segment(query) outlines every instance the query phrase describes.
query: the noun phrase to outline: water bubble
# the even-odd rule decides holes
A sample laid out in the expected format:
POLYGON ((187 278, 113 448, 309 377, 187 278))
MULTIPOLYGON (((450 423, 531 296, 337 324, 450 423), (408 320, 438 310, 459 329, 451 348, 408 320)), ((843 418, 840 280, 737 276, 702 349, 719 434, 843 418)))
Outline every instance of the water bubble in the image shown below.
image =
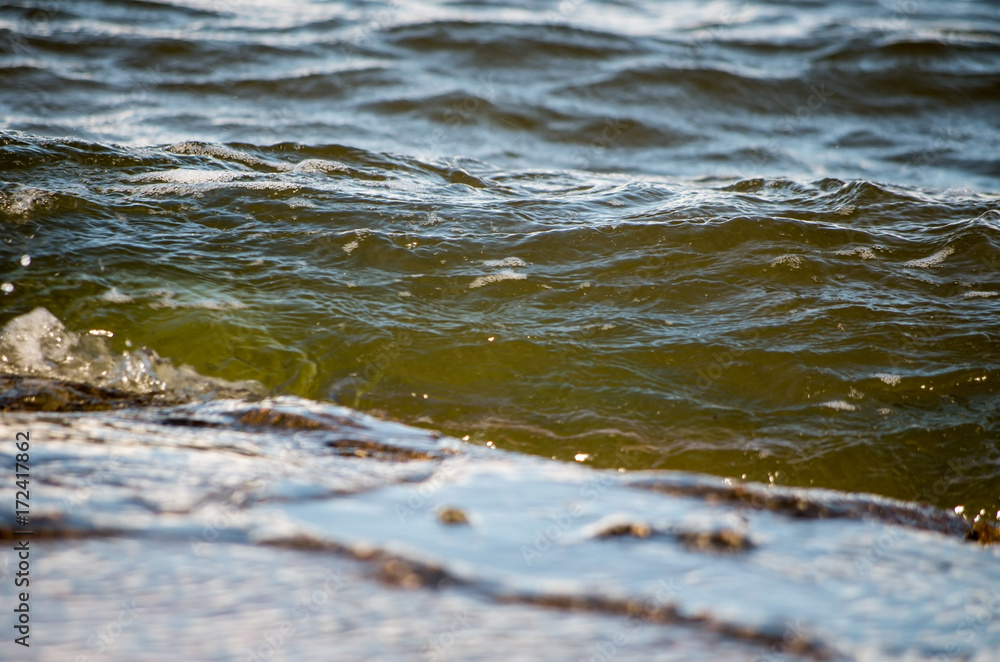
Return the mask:
POLYGON ((10 294, 14 289, 14 284, 7 282, 2 283, 4 284, 0 284, 0 290, 5 294, 10 294))
POLYGON ((31 261, 31 257, 29 255, 25 254, 20 258, 20 263, 21 265, 26 267, 30 265, 31 261))

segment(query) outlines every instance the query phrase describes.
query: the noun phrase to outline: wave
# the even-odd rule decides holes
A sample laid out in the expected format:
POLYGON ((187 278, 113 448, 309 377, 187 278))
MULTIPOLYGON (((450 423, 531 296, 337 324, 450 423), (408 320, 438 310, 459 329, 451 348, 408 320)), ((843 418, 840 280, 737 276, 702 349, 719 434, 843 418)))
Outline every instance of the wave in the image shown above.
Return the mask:
POLYGON ((0 374, 5 376, 3 399, 5 408, 51 411, 180 402, 192 399, 264 395, 261 385, 250 382, 237 383, 200 375, 188 366, 176 366, 147 348, 113 355, 106 339, 115 335, 106 329, 91 329, 85 337, 72 332, 45 308, 38 308, 10 320, 0 330, 0 374))

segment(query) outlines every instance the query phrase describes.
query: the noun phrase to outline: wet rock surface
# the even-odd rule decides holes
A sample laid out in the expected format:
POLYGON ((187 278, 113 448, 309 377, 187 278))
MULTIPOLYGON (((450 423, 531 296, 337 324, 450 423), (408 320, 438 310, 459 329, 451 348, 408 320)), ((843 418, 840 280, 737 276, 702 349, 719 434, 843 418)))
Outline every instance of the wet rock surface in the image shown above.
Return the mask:
MULTIPOLYGON (((118 633, 104 654, 107 659, 166 659, 164 650, 198 659, 252 659, 273 650, 271 659, 325 659, 334 640, 338 654, 406 659, 563 659, 615 653, 625 659, 932 660, 952 649, 968 660, 990 660, 1000 642, 1000 547, 971 544, 966 537, 989 538, 952 513, 887 499, 819 490, 789 490, 673 472, 618 473, 505 453, 311 401, 288 397, 251 402, 238 400, 88 412, 6 412, 0 424, 0 435, 30 428, 34 479, 32 525, 40 557, 35 595, 40 646, 28 659, 60 659, 93 652, 88 643, 97 631, 118 633), (134 620, 121 605, 136 601, 134 620), (161 646, 168 639, 182 641, 177 649, 161 646)), ((15 524, 5 513, 0 521, 3 538, 12 538, 15 524)))

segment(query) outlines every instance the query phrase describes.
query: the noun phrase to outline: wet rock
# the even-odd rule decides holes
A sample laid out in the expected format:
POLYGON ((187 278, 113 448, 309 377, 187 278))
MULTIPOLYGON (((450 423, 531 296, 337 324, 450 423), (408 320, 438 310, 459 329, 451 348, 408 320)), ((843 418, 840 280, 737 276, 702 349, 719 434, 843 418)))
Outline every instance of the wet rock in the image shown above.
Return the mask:
POLYGON ((972 523, 972 531, 969 535, 969 539, 976 541, 984 545, 1000 544, 1000 529, 986 521, 978 518, 972 523))
POLYGON ((457 508, 449 507, 443 509, 438 512, 438 520, 444 524, 451 525, 468 525, 469 521, 465 513, 457 508))
POLYGON ((713 531, 684 531, 676 534, 677 539, 687 548, 694 551, 707 552, 723 552, 734 553, 743 552, 753 549, 755 545, 746 533, 733 529, 722 529, 713 531))
POLYGON ((378 459, 402 461, 417 460, 425 461, 433 459, 438 456, 427 452, 384 444, 373 440, 361 439, 342 438, 326 442, 327 446, 337 450, 339 454, 365 458, 370 457, 378 459))
MULTIPOLYGON (((187 583, 184 595, 162 596, 140 581, 136 586, 151 608, 240 642, 259 636, 260 626, 234 633, 228 614, 254 620, 259 602, 249 598, 224 612, 198 613, 204 581, 190 582, 189 575, 222 554, 234 554, 226 591, 254 589, 258 574, 234 570, 245 557, 278 569, 275 582, 299 568, 354 564, 358 578, 342 585, 325 574, 298 577, 290 590, 312 600, 311 620, 336 606, 332 591, 356 591, 363 606, 377 593, 391 609, 423 599, 447 615, 457 594, 478 596, 485 609, 543 613, 550 623, 592 619, 614 624, 599 647, 645 623, 645 633, 696 643, 676 653, 675 660, 760 659, 923 659, 926 650, 944 650, 955 641, 956 624, 990 609, 1000 583, 996 549, 967 544, 953 513, 867 495, 743 485, 737 491, 720 479, 676 472, 624 475, 460 444, 454 439, 431 440, 427 432, 295 398, 276 398, 253 404, 237 400, 72 415, 14 414, 0 418, 0 437, 31 427, 33 480, 46 483, 32 498, 32 524, 47 556, 85 543, 114 567, 99 584, 86 584, 104 568, 91 557, 65 556, 58 576, 79 578, 89 606, 120 589, 118 558, 127 549, 138 548, 145 555, 172 545, 164 561, 172 583, 187 583), (475 537, 446 531, 441 526, 465 524, 475 512, 475 537), (954 618, 941 620, 942 603, 953 605, 954 618), (337 428, 337 419, 347 416, 353 425, 337 428), (372 461, 429 458, 434 462, 372 461)), ((337 631, 338 618, 321 631, 295 639, 319 660, 333 633, 355 632, 353 623, 337 631)), ((960 652, 968 659, 991 660, 999 639, 988 627, 960 652)), ((53 632, 45 640, 76 654, 95 626, 88 624, 60 637, 53 632)), ((0 537, 12 534, 16 524, 12 512, 0 513, 0 537)), ((37 599, 53 608, 62 597, 42 591, 37 599)), ((975 531, 985 540, 994 533, 982 523, 975 531)), ((164 627, 152 618, 136 629, 164 627)), ((508 648, 475 659, 499 659, 508 648)), ((383 619, 373 627, 396 627, 383 619)), ((117 659, 146 659, 122 653, 117 659)))
POLYGON ((863 494, 851 494, 829 490, 790 488, 752 484, 728 485, 715 480, 688 476, 666 474, 654 477, 645 476, 629 480, 631 486, 674 496, 696 497, 712 504, 737 504, 743 508, 759 511, 767 511, 804 519, 864 519, 877 520, 917 529, 940 532, 972 539, 970 522, 952 512, 919 503, 904 502, 889 498, 863 494))
POLYGON ((611 525, 598 533, 596 537, 601 538, 626 537, 649 538, 653 532, 652 528, 648 524, 641 522, 624 522, 611 525))
POLYGON ((381 563, 379 567, 378 576, 380 580, 388 584, 408 589, 425 588, 440 589, 457 583, 448 573, 438 567, 398 558, 391 558, 381 563))

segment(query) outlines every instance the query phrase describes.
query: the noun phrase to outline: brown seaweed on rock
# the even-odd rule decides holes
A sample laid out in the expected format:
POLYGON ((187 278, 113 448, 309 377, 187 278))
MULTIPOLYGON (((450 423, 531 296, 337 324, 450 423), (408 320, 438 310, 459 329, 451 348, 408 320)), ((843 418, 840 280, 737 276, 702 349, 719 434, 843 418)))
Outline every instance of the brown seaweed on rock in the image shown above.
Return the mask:
POLYGON ((982 519, 971 523, 961 516, 925 504, 905 502, 874 495, 844 493, 820 489, 808 490, 751 484, 723 485, 713 481, 663 475, 652 477, 639 474, 630 484, 635 487, 672 495, 696 497, 712 502, 731 502, 757 510, 766 510, 797 518, 816 519, 844 518, 849 519, 874 519, 911 528, 962 536, 967 540, 986 545, 1000 543, 1000 530, 982 519))

